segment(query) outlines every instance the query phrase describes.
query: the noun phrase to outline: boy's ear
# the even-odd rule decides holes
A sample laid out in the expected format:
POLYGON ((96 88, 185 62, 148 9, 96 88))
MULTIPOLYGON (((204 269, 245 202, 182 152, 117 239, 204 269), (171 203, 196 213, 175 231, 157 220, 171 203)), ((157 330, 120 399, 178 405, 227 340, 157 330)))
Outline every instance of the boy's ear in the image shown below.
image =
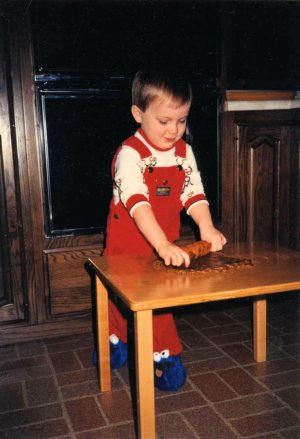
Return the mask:
POLYGON ((142 112, 139 107, 135 106, 137 105, 132 105, 131 110, 133 117, 137 123, 141 123, 142 119, 142 112))

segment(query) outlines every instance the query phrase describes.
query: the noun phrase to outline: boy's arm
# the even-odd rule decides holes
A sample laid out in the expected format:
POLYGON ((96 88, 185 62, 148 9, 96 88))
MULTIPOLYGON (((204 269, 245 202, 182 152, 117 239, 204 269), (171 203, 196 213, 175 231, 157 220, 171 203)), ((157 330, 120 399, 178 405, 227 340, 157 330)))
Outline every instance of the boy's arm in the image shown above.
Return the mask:
POLYGON ((201 239, 209 242, 212 244, 211 251, 217 251, 221 250, 227 241, 224 235, 218 230, 214 227, 208 205, 205 203, 196 203, 195 206, 192 206, 189 211, 189 214, 197 225, 199 227, 201 239))
POLYGON ((164 261, 166 265, 180 266, 183 264, 188 268, 190 261, 189 255, 179 247, 169 241, 157 221, 151 207, 146 204, 142 204, 134 210, 133 215, 134 220, 138 228, 148 241, 154 248, 158 254, 164 261))

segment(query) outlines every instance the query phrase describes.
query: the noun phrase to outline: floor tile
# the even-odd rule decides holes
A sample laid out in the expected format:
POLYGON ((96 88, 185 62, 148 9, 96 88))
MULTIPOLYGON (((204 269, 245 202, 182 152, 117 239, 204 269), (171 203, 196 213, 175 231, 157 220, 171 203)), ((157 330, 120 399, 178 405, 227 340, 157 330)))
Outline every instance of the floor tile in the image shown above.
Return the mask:
POLYGON ((100 405, 106 417, 110 423, 115 423, 125 421, 133 420, 132 405, 131 398, 125 390, 116 390, 118 391, 105 392, 97 396, 100 405))
POLYGON ((259 377, 259 380, 266 386, 270 389, 278 389, 291 386, 298 385, 300 381, 300 369, 298 368, 297 370, 287 371, 289 372, 284 372, 273 375, 263 377, 259 377))
POLYGON ((133 423, 127 423, 120 425, 113 425, 94 430, 92 430, 81 433, 76 434, 76 439, 133 439, 135 436, 135 431, 133 423))
POLYGON ((155 403, 156 409, 156 413, 159 414, 183 410, 188 408, 192 408, 198 406, 202 406, 206 404, 206 402, 202 396, 198 392, 194 391, 188 392, 182 392, 168 396, 157 398, 155 403))
POLYGON ((28 406, 36 406, 50 403, 55 402, 59 399, 58 392, 54 378, 51 376, 47 377, 39 378, 28 381, 25 382, 25 386, 26 398, 28 406))
POLYGON ((300 413, 300 386, 294 386, 296 387, 285 388, 287 389, 280 390, 277 392, 274 394, 285 402, 293 409, 297 412, 300 413))
POLYGON ((99 427, 105 425, 105 421, 97 404, 94 398, 90 397, 83 398, 75 399, 64 402, 73 427, 76 432, 99 427))
POLYGON ((299 421, 294 413, 286 408, 282 408, 270 412, 269 411, 267 417, 265 413, 246 417, 236 420, 232 420, 231 423, 236 430, 243 436, 248 436, 260 433, 265 433, 269 431, 271 432, 277 430, 297 425, 299 421))
POLYGON ((211 343, 204 337, 196 331, 194 330, 189 330, 187 331, 183 331, 181 334, 181 338, 182 342, 188 346, 190 348, 196 348, 194 347, 200 348, 198 347, 205 348, 211 346, 211 343))
POLYGON ((183 413, 183 415, 196 431, 199 434, 200 438, 211 439, 231 439, 238 438, 238 436, 210 407, 204 407, 197 410, 190 410, 183 413))
POLYGON ((253 355, 253 351, 245 346, 241 343, 232 343, 234 344, 229 344, 221 347, 222 350, 226 353, 233 359, 240 364, 247 364, 252 363, 254 362, 253 355))
POLYGON ((13 430, 5 431, 0 432, 0 439, 48 439, 52 438, 57 437, 64 439, 70 438, 70 436, 65 436, 69 431, 69 427, 64 419, 55 419, 55 420, 33 424, 34 425, 20 427, 13 430))
POLYGON ((253 376, 256 377, 271 375, 281 372, 285 372, 289 370, 295 370, 299 367, 299 362, 294 359, 286 357, 278 360, 267 361, 260 363, 256 363, 245 367, 245 370, 253 376))
POLYGON ((256 413, 264 412, 267 410, 271 410, 282 407, 283 405, 276 397, 270 393, 263 393, 265 394, 254 395, 243 397, 228 401, 215 404, 215 409, 222 414, 225 418, 235 418, 247 416, 256 413))
POLYGON ((238 394, 243 395, 252 394, 266 391, 264 387, 258 383, 250 376, 240 368, 233 368, 227 370, 219 371, 218 373, 224 381, 232 387, 238 394))
POLYGON ((49 355, 52 361, 52 362, 56 372, 60 373, 69 371, 73 370, 77 370, 81 368, 80 364, 75 355, 73 351, 66 351, 68 352, 63 352, 49 355))
POLYGON ((0 414, 0 423, 1 429, 6 429, 12 427, 24 425, 41 421, 43 421, 55 418, 59 418, 63 417, 63 413, 60 404, 53 404, 49 405, 45 405, 40 407, 31 408, 6 412, 0 414))
POLYGON ((22 383, 13 383, 5 385, 0 385, 0 412, 16 410, 24 407, 25 406, 22 387, 22 383))
POLYGON ((185 438, 194 439, 198 439, 199 436, 192 430, 191 426, 189 426, 184 417, 177 414, 168 414, 156 417, 156 421, 157 427, 156 426, 157 434, 157 439, 180 439, 185 438))
POLYGON ((227 357, 217 357, 219 358, 214 358, 207 360, 199 361, 191 363, 186 365, 188 376, 190 376, 201 373, 205 372, 221 370, 222 369, 231 368, 235 366, 235 362, 229 358, 227 357))
POLYGON ((216 374, 210 373, 204 373, 206 374, 197 375, 190 378, 190 379, 199 389, 205 396, 208 400, 214 402, 221 401, 234 398, 236 395, 216 374))
POLYGON ((283 430, 280 432, 282 439, 299 439, 300 437, 300 426, 296 427, 283 430))

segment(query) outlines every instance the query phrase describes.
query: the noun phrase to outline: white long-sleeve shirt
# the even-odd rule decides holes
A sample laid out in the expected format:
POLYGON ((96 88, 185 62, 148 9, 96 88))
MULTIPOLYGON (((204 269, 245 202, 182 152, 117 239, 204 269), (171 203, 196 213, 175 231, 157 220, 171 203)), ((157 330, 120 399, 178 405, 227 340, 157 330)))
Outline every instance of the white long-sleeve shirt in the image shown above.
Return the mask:
POLYGON ((185 173, 185 180, 180 198, 182 204, 186 209, 188 215, 190 209, 197 203, 208 203, 206 199, 204 189, 201 178, 192 148, 188 143, 186 146, 186 158, 175 156, 175 147, 165 150, 157 149, 152 145, 148 143, 141 133, 138 130, 134 135, 145 144, 151 153, 147 160, 141 158, 140 154, 131 146, 123 144, 117 156, 115 163, 115 183, 113 193, 114 203, 116 204, 120 201, 128 208, 131 215, 136 207, 142 203, 150 204, 149 199, 148 189, 143 176, 146 167, 161 167, 182 166, 185 173), (132 206, 128 206, 128 202, 132 197, 140 194, 142 200, 132 206))

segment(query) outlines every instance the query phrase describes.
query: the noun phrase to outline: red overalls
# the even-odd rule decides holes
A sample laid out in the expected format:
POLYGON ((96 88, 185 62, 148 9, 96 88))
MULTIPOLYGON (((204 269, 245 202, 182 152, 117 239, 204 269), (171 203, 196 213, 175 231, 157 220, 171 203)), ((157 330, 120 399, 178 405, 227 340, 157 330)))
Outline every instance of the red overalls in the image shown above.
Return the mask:
MULTIPOLYGON (((167 237, 172 242, 179 238, 180 222, 180 213, 182 206, 180 199, 186 174, 179 164, 178 166, 166 167, 147 166, 144 173, 145 182, 149 190, 149 201, 156 218, 167 237)), ((104 255, 128 254, 147 255, 153 253, 153 249, 141 233, 127 210, 121 201, 116 206, 113 199, 110 206, 107 229, 107 241, 104 255)), ((160 352, 165 349, 170 349, 170 355, 178 355, 182 350, 182 345, 178 337, 172 313, 154 313, 153 320, 153 337, 154 351, 160 352)), ((109 301, 109 327, 110 334, 116 334, 123 342, 127 342, 127 321, 120 313, 115 304, 109 301)), ((145 159, 152 155, 147 146, 135 136, 132 136, 123 143, 132 147, 145 159)), ((186 155, 186 143, 180 139, 175 145, 175 155, 184 159, 186 155)), ((114 177, 114 166, 118 150, 112 163, 112 172, 114 177)))

